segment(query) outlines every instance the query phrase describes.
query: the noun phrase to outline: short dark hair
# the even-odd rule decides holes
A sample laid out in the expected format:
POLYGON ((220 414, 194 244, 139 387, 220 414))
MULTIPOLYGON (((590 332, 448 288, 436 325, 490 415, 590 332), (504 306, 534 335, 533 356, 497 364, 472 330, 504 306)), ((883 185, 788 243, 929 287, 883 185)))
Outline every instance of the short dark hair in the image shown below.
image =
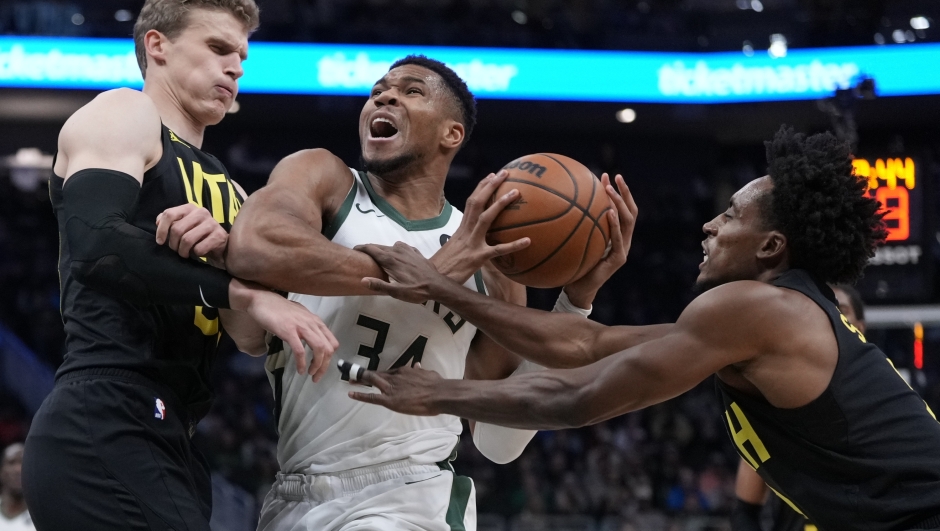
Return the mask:
POLYGON ((864 321, 865 306, 862 298, 860 294, 853 286, 846 284, 834 284, 831 289, 839 290, 845 293, 848 297, 854 313, 857 319, 861 321, 864 321))
POLYGON ((423 67, 434 72, 440 76, 456 101, 457 106, 460 113, 460 122, 465 126, 464 145, 469 138, 476 124, 477 116, 476 101, 463 79, 453 70, 442 62, 425 56, 412 54, 398 60, 391 65, 389 71, 403 65, 415 65, 423 67))
POLYGON ((879 203, 869 196, 867 181, 854 174, 848 143, 839 140, 829 132, 807 136, 783 125, 771 141, 765 143, 770 176, 773 186, 765 203, 765 220, 771 228, 783 232, 788 242, 790 267, 804 269, 822 281, 830 283, 853 283, 859 278, 877 246, 884 242, 887 234, 879 203))

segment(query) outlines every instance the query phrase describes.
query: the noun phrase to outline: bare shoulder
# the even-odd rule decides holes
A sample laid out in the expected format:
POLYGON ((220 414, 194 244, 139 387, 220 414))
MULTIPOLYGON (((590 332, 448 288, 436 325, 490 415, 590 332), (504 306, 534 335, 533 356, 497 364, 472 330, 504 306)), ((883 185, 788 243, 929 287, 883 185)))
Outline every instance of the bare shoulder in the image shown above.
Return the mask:
POLYGON ((783 336, 798 333, 808 319, 818 318, 821 311, 812 300, 796 291, 757 281, 735 281, 716 287, 702 294, 689 304, 676 323, 683 329, 696 331, 704 336, 746 339, 752 346, 755 341, 773 344, 783 336))
POLYGON ((56 173, 66 177, 82 169, 96 167, 123 171, 142 180, 142 171, 157 160, 162 152, 160 118, 156 107, 150 97, 136 90, 123 88, 103 92, 77 111, 67 120, 59 134, 58 145, 61 160, 57 161, 56 173))
POLYGON ((491 262, 487 262, 482 269, 482 274, 485 286, 489 295, 498 299, 519 305, 526 306, 526 287, 510 279, 500 272, 491 262))
POLYGON ((329 185, 339 181, 347 183, 347 190, 352 181, 352 172, 341 159, 326 149, 317 148, 298 151, 282 159, 275 167, 268 181, 268 185, 287 186, 292 188, 299 187, 329 185))
POLYGON ((280 211, 287 212, 317 226, 337 212, 353 184, 353 174, 341 159, 325 149, 307 149, 292 154, 282 159, 273 169, 266 185, 255 193, 246 201, 244 211, 240 216, 252 219, 272 211, 280 211))
POLYGON ((158 138, 160 133, 159 126, 161 120, 157 109, 150 97, 139 91, 126 88, 121 88, 103 92, 77 111, 66 121, 60 136, 80 132, 84 135, 113 137, 118 140, 128 133, 149 133, 158 138))

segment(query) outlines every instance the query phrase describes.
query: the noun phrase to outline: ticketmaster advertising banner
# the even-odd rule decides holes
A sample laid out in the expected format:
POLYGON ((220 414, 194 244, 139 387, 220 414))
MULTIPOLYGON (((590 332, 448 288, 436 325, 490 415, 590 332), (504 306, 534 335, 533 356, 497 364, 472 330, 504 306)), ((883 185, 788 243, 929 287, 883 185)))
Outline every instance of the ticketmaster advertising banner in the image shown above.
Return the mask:
MULTIPOLYGON (((815 99, 831 96, 836 89, 850 88, 864 76, 875 78, 879 97, 940 94, 940 44, 915 44, 815 49, 792 49, 783 57, 774 58, 758 50, 749 57, 740 52, 696 53, 624 52, 514 49, 302 44, 251 42, 239 90, 245 93, 344 95, 364 96, 395 60, 410 54, 422 54, 441 60, 456 70, 478 98, 578 101, 677 103, 723 103, 815 99)), ((142 82, 131 39, 40 38, 0 36, 0 87, 87 89, 99 90, 120 87, 141 88, 142 82)))

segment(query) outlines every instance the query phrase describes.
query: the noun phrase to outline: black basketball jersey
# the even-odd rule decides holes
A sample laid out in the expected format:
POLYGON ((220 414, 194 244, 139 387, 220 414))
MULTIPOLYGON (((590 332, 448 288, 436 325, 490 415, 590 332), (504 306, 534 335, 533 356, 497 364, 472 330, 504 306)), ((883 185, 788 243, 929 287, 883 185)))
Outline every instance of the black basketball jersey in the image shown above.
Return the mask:
MULTIPOLYGON (((78 282, 70 273, 70 253, 65 231, 62 188, 65 180, 54 174, 50 181, 50 197, 57 217, 60 236, 59 266, 62 316, 66 335, 66 354, 56 376, 76 370, 94 368, 116 368, 136 371, 168 387, 177 394, 196 421, 207 412, 212 398, 208 376, 220 335, 217 309, 202 306, 160 305, 142 306, 101 293, 78 282)), ((163 154, 158 163, 145 173, 136 209, 128 223, 155 235, 157 216, 166 209, 188 203, 205 207, 226 230, 230 229, 243 200, 236 191, 227 172, 219 160, 181 140, 167 126, 162 126, 163 154)))
POLYGON ((825 311, 836 335, 839 359, 828 388, 817 398, 801 408, 777 409, 763 399, 746 395, 716 380, 724 405, 728 432, 740 455, 749 462, 772 489, 824 531, 853 530, 888 531, 940 527, 940 521, 929 527, 940 514, 940 425, 922 399, 902 379, 888 359, 874 344, 866 343, 864 337, 838 310, 832 290, 816 281, 804 270, 789 270, 772 284, 804 293, 825 311))

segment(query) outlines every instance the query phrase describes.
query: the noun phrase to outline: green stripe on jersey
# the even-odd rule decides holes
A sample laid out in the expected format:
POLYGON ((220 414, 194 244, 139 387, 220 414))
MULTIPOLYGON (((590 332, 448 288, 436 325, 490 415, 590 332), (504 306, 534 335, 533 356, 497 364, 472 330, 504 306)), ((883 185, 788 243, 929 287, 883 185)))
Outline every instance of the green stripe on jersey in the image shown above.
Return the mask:
POLYGON ((447 225, 450 219, 453 209, 452 205, 446 200, 441 214, 432 218, 420 220, 410 220, 406 218, 389 203, 375 192, 369 179, 366 172, 359 171, 360 178, 363 183, 370 198, 377 208, 392 220, 404 228, 409 231, 423 231, 439 229, 447 225))
POLYGON ((483 279, 482 270, 479 270, 474 273, 474 278, 476 286, 478 292, 482 294, 487 295, 487 293, 483 279))
POLYGON ((330 223, 322 232, 327 239, 332 240, 335 236, 351 210, 354 202, 358 186, 354 179, 353 184, 350 190, 335 217, 330 223))
POLYGON ((452 531, 466 531, 464 524, 464 519, 472 490, 472 480, 464 476, 457 476, 456 473, 453 477, 452 489, 450 499, 450 503, 447 510, 445 520, 452 531))

